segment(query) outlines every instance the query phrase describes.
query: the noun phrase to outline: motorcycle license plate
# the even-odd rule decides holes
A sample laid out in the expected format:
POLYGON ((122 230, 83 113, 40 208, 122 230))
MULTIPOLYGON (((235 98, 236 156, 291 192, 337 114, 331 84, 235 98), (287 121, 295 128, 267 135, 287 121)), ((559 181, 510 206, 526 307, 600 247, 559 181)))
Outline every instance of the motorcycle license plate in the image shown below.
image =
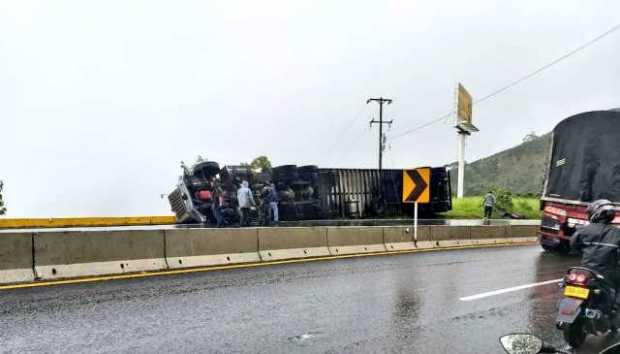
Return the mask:
POLYGON ((566 286, 564 290, 564 296, 577 298, 580 299, 587 299, 589 295, 589 289, 580 287, 570 286, 566 286))

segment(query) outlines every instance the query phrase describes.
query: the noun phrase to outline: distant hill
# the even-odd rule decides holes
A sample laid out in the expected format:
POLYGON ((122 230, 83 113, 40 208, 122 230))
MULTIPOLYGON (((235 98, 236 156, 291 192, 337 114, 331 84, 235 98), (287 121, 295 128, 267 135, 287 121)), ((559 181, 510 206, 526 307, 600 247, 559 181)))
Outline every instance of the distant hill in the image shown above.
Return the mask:
MULTIPOLYGON (((486 192, 488 188, 495 185, 508 190, 515 194, 522 195, 531 194, 540 195, 542 191, 545 171, 551 139, 551 133, 538 137, 533 138, 513 148, 505 150, 488 157, 466 164, 465 173, 465 196, 481 195, 486 192)), ((449 165, 452 185, 452 192, 456 195, 457 187, 457 174, 456 163, 449 165)))

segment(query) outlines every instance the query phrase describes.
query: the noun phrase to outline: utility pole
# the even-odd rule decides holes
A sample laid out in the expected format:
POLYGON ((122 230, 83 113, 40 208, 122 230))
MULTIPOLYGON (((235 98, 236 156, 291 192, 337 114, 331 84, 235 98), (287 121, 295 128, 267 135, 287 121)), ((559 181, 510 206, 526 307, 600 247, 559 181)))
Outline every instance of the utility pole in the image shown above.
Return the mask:
POLYGON ((366 103, 368 104, 373 101, 377 102, 379 105, 379 121, 374 120, 374 119, 370 121, 370 125, 379 124, 379 163, 378 161, 379 174, 381 177, 382 169, 382 157, 384 146, 383 125, 386 124, 392 125, 393 120, 383 122, 383 116, 382 118, 383 108, 383 103, 392 104, 392 99, 380 97, 378 98, 369 98, 366 103))

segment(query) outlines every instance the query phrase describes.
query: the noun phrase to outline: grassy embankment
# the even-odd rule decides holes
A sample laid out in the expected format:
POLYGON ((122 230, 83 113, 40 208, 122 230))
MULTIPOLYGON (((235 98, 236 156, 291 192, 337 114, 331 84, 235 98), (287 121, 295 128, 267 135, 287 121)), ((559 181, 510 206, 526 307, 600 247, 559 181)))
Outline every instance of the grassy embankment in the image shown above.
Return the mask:
MULTIPOLYGON (((475 219, 483 217, 482 197, 480 196, 475 197, 453 198, 452 203, 452 210, 443 214, 446 218, 461 219, 475 219)), ((540 219, 539 202, 537 198, 512 197, 513 207, 511 211, 523 216, 528 219, 540 219)), ((495 209, 493 218, 502 218, 495 209)))

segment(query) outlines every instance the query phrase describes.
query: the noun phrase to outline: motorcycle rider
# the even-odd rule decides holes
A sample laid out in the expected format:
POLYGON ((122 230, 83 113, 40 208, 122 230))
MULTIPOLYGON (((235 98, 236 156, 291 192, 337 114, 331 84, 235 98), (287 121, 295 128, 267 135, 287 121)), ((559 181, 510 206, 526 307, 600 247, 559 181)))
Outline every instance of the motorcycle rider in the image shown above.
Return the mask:
MULTIPOLYGON (((587 208, 588 216, 590 224, 577 230, 570 240, 571 248, 581 254, 581 264, 582 266, 596 271, 605 277, 615 292, 614 296, 616 300, 618 299, 618 291, 620 287, 620 266, 618 263, 620 259, 620 229, 610 225, 615 216, 615 209, 611 201, 604 199, 593 201, 587 208)), ((614 300, 613 310, 618 310, 617 301, 614 300)))

